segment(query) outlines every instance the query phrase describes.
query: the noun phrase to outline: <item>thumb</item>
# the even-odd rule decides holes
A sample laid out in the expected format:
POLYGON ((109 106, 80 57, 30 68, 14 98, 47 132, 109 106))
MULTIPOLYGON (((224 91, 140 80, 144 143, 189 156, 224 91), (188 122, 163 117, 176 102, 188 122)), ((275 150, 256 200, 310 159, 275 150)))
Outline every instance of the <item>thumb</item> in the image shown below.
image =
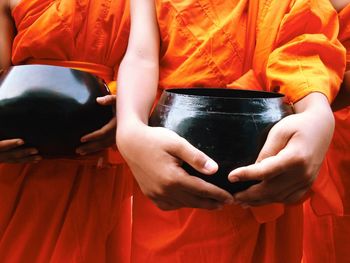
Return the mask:
POLYGON ((258 163, 267 158, 277 155, 287 144, 292 135, 290 131, 284 127, 287 125, 283 125, 283 120, 282 120, 273 127, 272 128, 269 133, 267 138, 257 158, 256 163, 258 163))
POLYGON ((96 99, 97 103, 99 103, 99 104, 104 106, 107 105, 112 105, 116 103, 116 95, 105 95, 107 96, 99 97, 96 99))
POLYGON ((191 166, 198 171, 204 174, 209 174, 207 175, 214 174, 218 169, 218 164, 204 153, 196 148, 187 141, 186 139, 179 137, 180 138, 178 142, 175 147, 174 147, 170 153, 171 154, 179 158, 190 165, 191 166))

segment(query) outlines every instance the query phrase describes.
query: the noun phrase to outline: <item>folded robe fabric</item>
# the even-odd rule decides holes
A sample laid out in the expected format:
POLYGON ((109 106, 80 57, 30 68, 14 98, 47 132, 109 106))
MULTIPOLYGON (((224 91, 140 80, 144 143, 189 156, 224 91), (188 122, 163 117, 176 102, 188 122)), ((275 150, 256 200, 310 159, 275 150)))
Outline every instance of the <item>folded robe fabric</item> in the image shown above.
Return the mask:
MULTIPOLYGON (((255 50, 245 50, 251 46, 252 35, 247 36, 247 24, 250 20, 248 12, 249 0, 218 1, 198 0, 157 0, 156 4, 161 40, 159 94, 164 89, 175 87, 220 87, 267 90, 285 93, 289 102, 295 102, 312 92, 323 92, 331 102, 337 93, 345 66, 345 53, 337 38, 338 22, 336 13, 328 1, 299 0, 295 1, 253 1, 258 5, 255 35, 255 50), (252 58, 251 66, 247 67, 246 58, 252 58)), ((136 187, 134 193, 132 251, 132 262, 222 262, 300 262, 302 250, 302 205, 284 206, 279 204, 244 210, 238 206, 227 206, 219 211, 207 211, 196 209, 181 209, 177 211, 163 212, 154 206, 136 187)), ((322 198, 315 202, 315 208, 320 209, 322 213, 342 213, 341 200, 332 181, 325 178, 326 192, 336 196, 329 201, 323 193, 316 192, 314 196, 321 194, 322 198)))
MULTIPOLYGON (((130 255, 129 237, 131 220, 130 183, 131 174, 115 153, 101 153, 77 160, 69 159, 44 160, 37 163, 17 164, 0 164, 0 262, 27 262, 31 263, 64 262, 118 262, 121 258, 126 259, 130 255)), ((129 26, 128 2, 117 0, 80 1, 64 0, 33 0, 29 1, 21 1, 14 9, 12 13, 18 32, 14 40, 12 52, 13 65, 36 63, 69 66, 93 73, 107 81, 113 80, 127 45, 129 26)))
MULTIPOLYGON (((350 262, 349 256, 350 236, 350 194, 349 190, 350 184, 350 140, 349 136, 350 128, 350 106, 349 106, 334 112, 335 122, 335 130, 331 144, 325 160, 325 167, 327 168, 320 171, 330 177, 334 182, 342 197, 344 206, 344 216, 336 216, 332 215, 326 216, 318 216, 317 214, 307 202, 304 208, 305 214, 305 227, 304 260, 305 263, 314 263, 318 262, 341 263, 350 262)), ((349 70, 350 60, 350 4, 339 13, 340 27, 339 39, 347 49, 347 70, 349 70)), ((342 88, 349 90, 350 86, 349 80, 344 80, 342 88)))

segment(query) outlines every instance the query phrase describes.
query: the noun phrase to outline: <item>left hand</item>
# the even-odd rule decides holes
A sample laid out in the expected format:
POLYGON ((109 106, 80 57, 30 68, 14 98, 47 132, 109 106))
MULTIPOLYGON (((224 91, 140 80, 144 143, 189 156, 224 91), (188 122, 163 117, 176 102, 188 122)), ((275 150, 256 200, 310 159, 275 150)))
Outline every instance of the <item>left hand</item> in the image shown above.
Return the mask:
MULTIPOLYGON (((86 135, 81 138, 82 145, 76 149, 76 153, 80 155, 84 155, 89 154, 100 151, 112 146, 116 145, 115 139, 116 129, 116 117, 114 116, 108 123, 101 128, 86 135)), ((107 106, 108 105, 115 105, 116 101, 116 95, 105 95, 107 96, 97 98, 96 101, 101 105, 107 106)))
POLYGON ((234 194, 235 203, 242 205, 243 207, 258 206, 276 202, 288 204, 295 203, 301 200, 308 191, 316 177, 325 155, 332 137, 334 126, 334 118, 327 101, 324 95, 317 93, 313 93, 298 102, 295 106, 298 113, 287 117, 283 119, 274 126, 269 133, 266 143, 261 151, 255 164, 233 170, 229 175, 229 180, 232 182, 252 180, 260 180, 261 182, 244 191, 234 194))

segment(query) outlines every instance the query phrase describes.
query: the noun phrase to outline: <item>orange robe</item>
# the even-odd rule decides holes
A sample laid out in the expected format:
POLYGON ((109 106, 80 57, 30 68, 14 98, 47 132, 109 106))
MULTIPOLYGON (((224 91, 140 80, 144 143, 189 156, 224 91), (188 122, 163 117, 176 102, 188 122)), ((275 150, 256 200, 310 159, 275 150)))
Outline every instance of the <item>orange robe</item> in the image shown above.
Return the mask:
MULTIPOLYGON (((316 1, 300 0, 268 1, 270 0, 250 1, 250 5, 258 4, 256 25, 247 37, 246 32, 254 18, 247 14, 248 0, 217 1, 195 0, 157 0, 156 5, 161 37, 160 66, 160 90, 172 87, 222 87, 259 89, 271 91, 278 90, 287 95, 287 99, 293 102, 314 91, 323 92, 331 101, 336 94, 345 66, 345 53, 337 39, 338 22, 336 13, 327 0, 316 1)), ((161 211, 148 200, 136 186, 133 198, 132 262, 182 262, 213 262, 228 263, 264 262, 268 263, 293 262, 300 262, 302 255, 302 232, 303 222, 301 205, 285 206, 278 204, 258 208, 246 209, 234 205, 225 207, 219 211, 211 211, 187 208, 168 212, 161 211)), ((315 208, 327 212, 341 213, 341 203, 338 195, 326 206, 316 200, 314 204, 315 208)), ((334 185, 325 178, 326 191, 333 191, 334 185)), ((323 200, 322 194, 314 195, 323 200)))
MULTIPOLYGON (((333 139, 326 157, 326 170, 321 170, 321 173, 328 173, 334 181, 342 194, 344 202, 344 217, 334 216, 317 216, 311 207, 309 203, 305 203, 305 231, 304 254, 304 263, 311 263, 325 262, 330 263, 341 263, 350 262, 350 256, 349 254, 350 244, 350 149, 350 106, 333 113, 336 121, 336 125, 333 139)), ((339 38, 343 44, 347 49, 347 70, 350 70, 350 5, 344 9, 339 13, 340 23, 340 31, 339 38)), ((350 85, 349 81, 344 84, 350 85)))
MULTIPOLYGON (((129 257, 128 234, 130 230, 130 197, 128 190, 130 177, 126 167, 113 150, 107 151, 77 160, 69 159, 44 160, 34 164, 0 164, 0 262, 27 262, 31 263, 66 262, 118 262, 129 257), (126 213, 129 218, 122 217, 122 211, 126 213), (103 160, 101 167, 97 165, 99 160, 103 160)), ((94 73, 107 81, 113 80, 127 44, 129 26, 128 7, 127 1, 115 0, 81 1, 65 0, 33 0, 29 1, 23 0, 14 9, 12 13, 18 33, 14 39, 12 57, 13 64, 41 63, 74 67, 94 73)))

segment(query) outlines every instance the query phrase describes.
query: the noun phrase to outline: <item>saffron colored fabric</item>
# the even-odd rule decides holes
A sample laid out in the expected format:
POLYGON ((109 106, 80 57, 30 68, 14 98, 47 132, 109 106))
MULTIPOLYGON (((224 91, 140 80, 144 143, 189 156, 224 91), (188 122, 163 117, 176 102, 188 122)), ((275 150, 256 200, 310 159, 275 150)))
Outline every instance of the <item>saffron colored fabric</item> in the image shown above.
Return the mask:
MULTIPOLYGON (((327 169, 320 172, 330 175, 342 195, 344 206, 344 216, 318 216, 316 212, 310 207, 310 203, 306 203, 304 208, 305 214, 305 231, 304 254, 304 263, 328 262, 326 263, 345 263, 350 262, 349 252, 350 242, 350 193, 349 189, 350 185, 350 142, 349 138, 350 124, 350 106, 349 106, 335 112, 334 113, 336 123, 334 135, 325 161, 327 169)), ((339 13, 340 23, 340 31, 339 38, 343 44, 347 49, 347 70, 349 70, 350 60, 350 4, 339 13)), ((350 85, 349 81, 344 81, 344 85, 350 85)))
MULTIPOLYGON (((123 259, 127 260, 130 254, 131 207, 130 186, 132 176, 114 149, 78 159, 62 159, 44 160, 37 163, 19 164, 0 164, 0 262, 27 262, 31 263, 66 262, 119 262, 123 259)), ((72 67, 90 72, 99 76, 108 82, 113 80, 127 44, 129 25, 129 2, 117 0, 80 1, 64 0, 22 0, 14 9, 12 13, 18 33, 14 40, 12 52, 12 61, 14 65, 33 63, 47 64, 72 67)))
MULTIPOLYGON (((283 92, 290 102, 295 102, 312 92, 323 92, 331 102, 337 93, 345 66, 345 51, 337 40, 338 18, 329 1, 301 0, 271 1, 266 0, 254 1, 241 0, 223 1, 193 0, 156 0, 157 14, 161 38, 159 94, 164 89, 172 87, 220 87, 254 89, 283 92), (254 20, 256 25, 252 34, 247 34, 247 29, 254 20), (250 17, 254 8, 254 4, 258 4, 256 17, 250 17), (251 64, 245 61, 251 57, 251 64)), ((219 211, 209 211, 197 209, 181 209, 177 211, 165 212, 161 211, 155 206, 135 186, 133 202, 132 262, 202 262, 238 263, 255 262, 300 262, 302 255, 302 205, 286 206, 279 204, 250 209, 243 209, 238 206, 227 206, 219 211)), ((336 196, 330 201, 323 194, 313 205, 323 213, 342 213, 341 201, 334 185, 326 177, 324 190, 336 196), (325 203, 318 200, 325 200, 331 203, 325 203)))

